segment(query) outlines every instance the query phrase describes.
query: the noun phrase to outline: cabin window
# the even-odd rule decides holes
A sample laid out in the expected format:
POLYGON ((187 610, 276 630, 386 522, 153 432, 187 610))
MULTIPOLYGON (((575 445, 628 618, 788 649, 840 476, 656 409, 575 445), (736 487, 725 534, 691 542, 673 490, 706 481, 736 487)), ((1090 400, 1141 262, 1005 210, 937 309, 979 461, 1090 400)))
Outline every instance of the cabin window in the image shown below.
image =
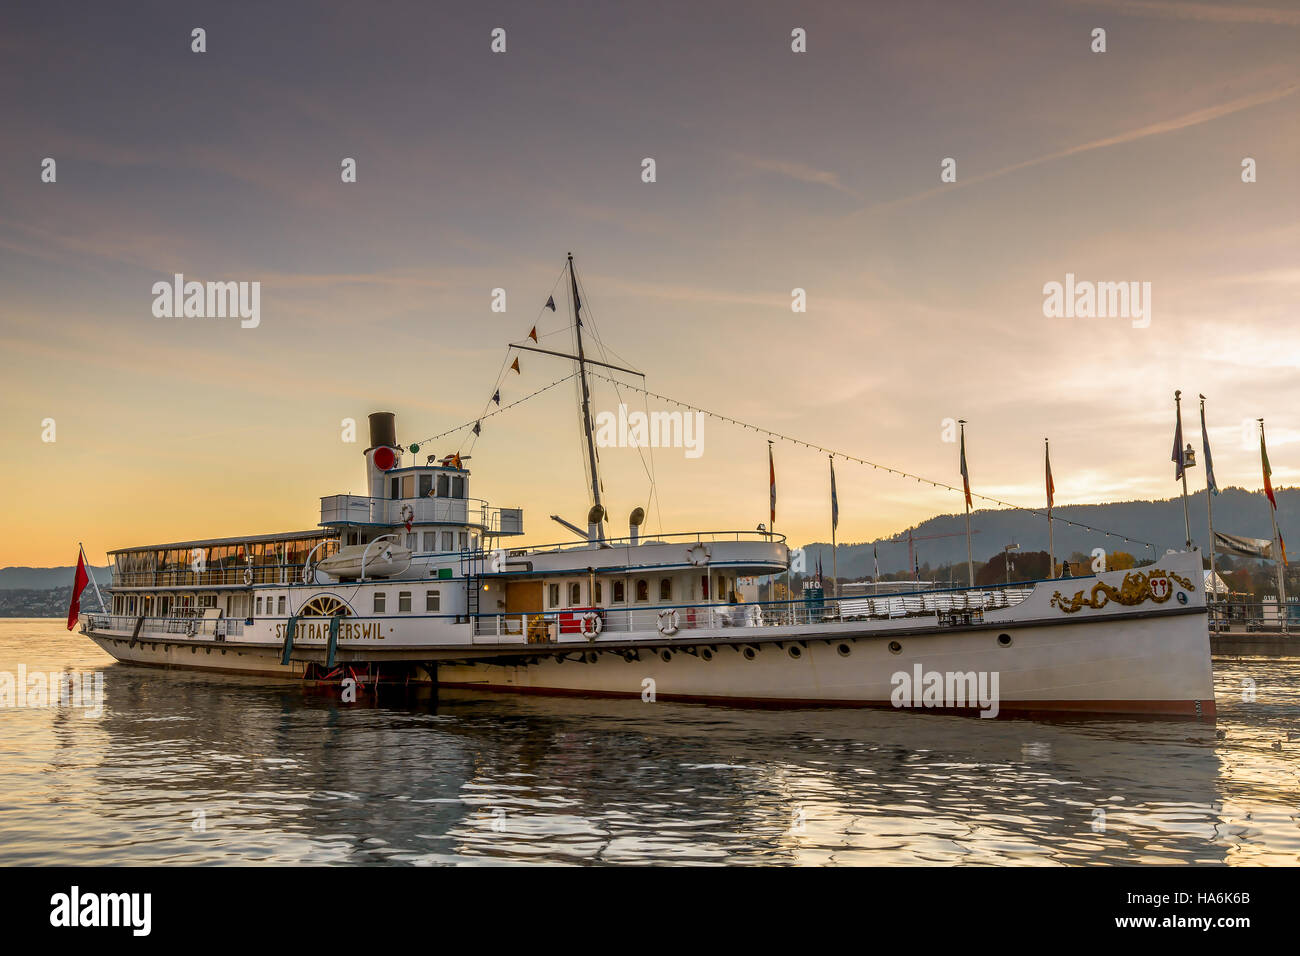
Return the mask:
POLYGON ((449 552, 454 550, 454 537, 452 532, 442 532, 442 550, 449 552))
POLYGON ((201 608, 216 608, 216 594, 205 594, 198 596, 197 606, 201 608))
POLYGON ((550 607, 554 608, 559 606, 560 602, 560 592, 558 584, 553 583, 548 586, 548 602, 550 607))
POLYGON ((449 476, 444 473, 437 476, 437 497, 449 497, 449 476))
POLYGON ((573 607, 581 605, 581 583, 575 582, 568 585, 568 593, 569 597, 568 606, 573 607))
POLYGON ((625 582, 621 580, 612 581, 612 603, 625 603, 625 582))
POLYGON ((409 613, 412 608, 411 591, 399 591, 399 602, 398 611, 404 613, 409 613))
POLYGON ((638 579, 635 584, 635 600, 638 602, 645 602, 649 600, 649 585, 647 580, 643 579, 638 579))
POLYGON ((458 532, 458 544, 460 549, 463 550, 468 547, 468 532, 458 532))
POLYGON ((463 477, 459 476, 453 476, 451 483, 452 490, 451 497, 456 498, 465 498, 465 481, 463 477))
POLYGON ((419 497, 423 498, 427 497, 431 494, 433 485, 433 478, 432 474, 427 472, 419 474, 419 497))
POLYGON ((414 475, 409 474, 402 476, 401 483, 402 497, 407 499, 415 497, 415 479, 414 475))
POLYGON ((285 596, 279 596, 277 603, 277 613, 281 615, 285 614, 286 608, 286 600, 285 596))
POLYGON ((406 547, 413 552, 418 551, 418 533, 411 532, 406 535, 406 547))
POLYGON ((262 613, 263 598, 259 595, 256 599, 255 605, 256 609, 256 614, 260 616, 262 613))
POLYGON ((400 476, 392 476, 390 480, 391 498, 396 499, 400 498, 400 476))
POLYGON ((436 590, 428 590, 426 593, 426 612, 440 612, 440 591, 436 590))
POLYGON ((702 591, 702 600, 708 600, 710 595, 709 583, 710 579, 708 575, 702 575, 700 579, 702 591))
POLYGON ((423 550, 426 552, 432 552, 436 551, 436 532, 427 531, 423 533, 423 550))
POLYGON ((602 582, 595 582, 595 590, 594 594, 593 605, 600 605, 603 601, 603 587, 602 582))
POLYGON ((672 583, 671 578, 661 578, 659 586, 659 601, 672 601, 672 583))
POLYGON ((373 596, 373 609, 374 613, 379 614, 385 613, 386 609, 386 592, 376 591, 373 596))

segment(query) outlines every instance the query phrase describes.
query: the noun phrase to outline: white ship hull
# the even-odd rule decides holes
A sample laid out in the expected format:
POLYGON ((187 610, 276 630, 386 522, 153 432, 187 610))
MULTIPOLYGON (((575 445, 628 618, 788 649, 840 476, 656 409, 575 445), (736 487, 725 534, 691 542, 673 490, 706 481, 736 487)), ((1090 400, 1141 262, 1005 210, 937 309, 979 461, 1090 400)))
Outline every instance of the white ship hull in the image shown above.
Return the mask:
MULTIPOLYGON (((923 674, 997 674, 997 708, 978 708, 973 698, 966 709, 1011 713, 1052 712, 1214 716, 1215 708, 1207 629, 1202 615, 1161 615, 1106 623, 996 628, 896 638, 903 650, 893 654, 888 636, 850 637, 755 645, 752 658, 736 647, 717 646, 709 660, 685 651, 643 652, 632 662, 617 653, 591 654, 581 661, 546 658, 528 666, 483 664, 438 667, 439 685, 521 692, 647 698, 651 688, 655 699, 764 705, 812 705, 895 706, 904 673, 914 685, 917 666, 923 674), (1011 635, 1010 646, 999 645, 999 634, 1011 635)), ((925 701, 913 701, 904 706, 927 707, 925 701)))

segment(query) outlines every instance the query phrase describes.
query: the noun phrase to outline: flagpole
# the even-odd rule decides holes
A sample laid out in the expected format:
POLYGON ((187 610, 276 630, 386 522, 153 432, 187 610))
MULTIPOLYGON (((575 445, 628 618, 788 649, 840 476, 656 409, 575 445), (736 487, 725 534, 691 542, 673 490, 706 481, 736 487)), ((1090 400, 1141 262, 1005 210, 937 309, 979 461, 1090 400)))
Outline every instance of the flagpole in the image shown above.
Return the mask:
POLYGON ((1049 532, 1049 579, 1055 579, 1054 544, 1052 515, 1053 499, 1053 491, 1050 467, 1050 440, 1045 437, 1045 457, 1047 476, 1047 517, 1049 532))
POLYGON ((970 587, 974 588, 973 562, 971 538, 969 484, 965 459, 964 436, 965 420, 960 420, 961 432, 961 452, 963 476, 965 487, 965 530, 968 555, 968 579, 970 587))
POLYGON ((82 559, 85 563, 87 568, 87 574, 91 582, 94 586, 98 601, 100 605, 102 613, 109 613, 106 606, 96 580, 93 574, 93 569, 89 560, 86 556, 84 550, 84 545, 79 541, 79 551, 82 559))
POLYGON ((1205 399, 1204 395, 1199 395, 1201 419, 1203 435, 1203 454, 1207 485, 1206 492, 1209 541, 1210 587, 1207 591, 1207 597, 1217 598, 1217 580, 1215 554, 1215 535, 1213 525, 1213 518, 1212 501, 1213 497, 1212 488, 1213 481, 1212 462, 1208 444, 1208 434, 1205 417, 1205 399))
POLYGON ((1176 390, 1175 395, 1177 424, 1176 429, 1176 443, 1175 456, 1182 482, 1182 499, 1185 521, 1186 547, 1190 549, 1192 545, 1192 541, 1190 533, 1190 520, 1188 506, 1187 470, 1183 444, 1181 424, 1181 390, 1176 390))
POLYGON ((838 506, 833 465, 833 454, 829 456, 830 464, 832 500, 832 555, 833 597, 836 601, 836 613, 838 617, 838 582, 836 532, 838 516, 838 506))
MULTIPOLYGON (((1273 546, 1278 588, 1279 610, 1282 632, 1286 633, 1288 629, 1288 616, 1286 604, 1285 583, 1285 563, 1282 556, 1282 551, 1276 517, 1276 508, 1270 500, 1270 514, 1273 532, 1273 546)), ((1264 421, 1261 417, 1258 421, 1260 428, 1262 454, 1265 456, 1264 421)), ((1267 480, 1271 468, 1265 468, 1265 479, 1267 480)))

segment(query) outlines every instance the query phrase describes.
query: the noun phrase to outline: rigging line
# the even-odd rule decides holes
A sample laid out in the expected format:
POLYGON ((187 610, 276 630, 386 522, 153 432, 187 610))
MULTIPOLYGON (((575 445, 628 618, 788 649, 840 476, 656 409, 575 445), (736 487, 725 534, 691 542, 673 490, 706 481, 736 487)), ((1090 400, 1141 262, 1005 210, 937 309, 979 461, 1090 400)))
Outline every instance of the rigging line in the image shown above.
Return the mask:
MULTIPOLYGON (((653 443, 645 450, 635 445, 639 461, 649 483, 649 491, 646 504, 648 512, 653 500, 660 531, 663 532, 662 516, 657 493, 657 484, 655 472, 653 443), (649 460, 647 465, 647 452, 649 460)), ((588 311, 588 321, 586 325, 602 358, 607 364, 612 356, 627 365, 632 365, 611 348, 607 347, 600 335, 590 298, 583 281, 575 276, 578 287, 588 311)), ((613 386, 618 404, 624 404, 617 380, 607 379, 613 386)), ((645 404, 648 419, 648 397, 645 404)))
MULTIPOLYGON (((646 395, 711 417, 717 420, 735 425, 847 461, 869 466, 875 469, 930 485, 936 488, 961 493, 964 489, 821 446, 758 426, 752 425, 670 397, 649 391, 629 383, 621 383, 627 388, 642 392, 646 395)), ((1154 548, 1163 546, 1130 535, 1054 516, 1053 520, 1061 522, 1067 526, 1119 538, 1127 543, 1139 544, 1154 548)), ((1012 510, 1021 511, 1040 517, 1047 517, 1047 511, 1016 504, 971 490, 971 497, 999 505, 1012 510)), ((596 377, 613 382, 614 380, 597 372, 591 372, 596 377)))
POLYGON ((426 439, 421 440, 416 443, 422 445, 472 427, 478 422, 502 413, 574 377, 578 373, 574 372, 566 376, 540 388, 535 391, 486 414, 426 439))

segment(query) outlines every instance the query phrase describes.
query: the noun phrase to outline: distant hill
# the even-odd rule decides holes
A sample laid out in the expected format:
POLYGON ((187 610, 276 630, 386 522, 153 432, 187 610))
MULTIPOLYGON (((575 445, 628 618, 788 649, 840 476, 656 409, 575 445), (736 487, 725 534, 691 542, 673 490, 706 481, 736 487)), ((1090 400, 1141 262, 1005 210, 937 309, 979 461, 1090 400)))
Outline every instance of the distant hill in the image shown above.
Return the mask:
MULTIPOLYGON (((1052 510, 1057 560, 1077 551, 1087 553, 1096 547, 1130 552, 1138 560, 1152 557, 1151 551, 1142 545, 1068 526, 1066 522, 1079 522, 1157 544, 1156 558, 1170 548, 1181 548, 1184 543, 1184 522, 1181 496, 1164 500, 1139 500, 1093 505, 1061 505, 1052 510)), ((973 556, 976 562, 987 561, 1009 543, 1017 543, 1022 551, 1047 551, 1048 540, 1046 517, 1010 510, 976 510, 971 517, 973 556)), ((1232 487, 1213 498, 1215 530, 1264 539, 1272 537, 1268 503, 1261 492, 1232 487)), ((886 539, 850 544, 838 543, 838 572, 841 578, 860 578, 873 575, 873 544, 878 547, 881 574, 908 570, 907 528, 895 535, 901 542, 886 539)), ((915 542, 919 563, 933 567, 966 561, 965 523, 963 513, 933 517, 911 529, 915 537, 947 533, 955 536, 915 542)), ((1277 489, 1278 523, 1291 555, 1300 556, 1300 488, 1277 489)), ((1188 498, 1193 542, 1206 549, 1209 538, 1204 490, 1188 498)), ((820 555, 824 573, 830 575, 832 562, 830 542, 812 542, 805 546, 810 571, 820 555)))
MULTIPOLYGON (((0 590, 43 590, 68 586, 72 583, 75 571, 75 565, 53 568, 9 567, 0 569, 0 590)), ((101 588, 111 583, 111 574, 108 567, 98 568, 87 567, 87 570, 101 588)))

